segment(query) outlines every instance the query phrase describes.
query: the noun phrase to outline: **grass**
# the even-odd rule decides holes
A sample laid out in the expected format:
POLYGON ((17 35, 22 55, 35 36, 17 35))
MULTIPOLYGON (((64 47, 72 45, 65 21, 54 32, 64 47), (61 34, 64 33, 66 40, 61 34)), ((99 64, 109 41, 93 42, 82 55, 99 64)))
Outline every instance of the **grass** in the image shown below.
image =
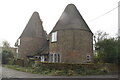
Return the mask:
POLYGON ((74 70, 70 70, 66 68, 67 69, 57 69, 51 68, 53 69, 43 66, 43 68, 41 64, 41 66, 39 65, 40 66, 30 67, 23 67, 16 65, 5 65, 3 66, 9 68, 14 69, 20 71, 33 73, 36 74, 46 75, 57 76, 80 76, 93 75, 97 75, 110 74, 113 72, 109 71, 109 69, 103 67, 100 69, 91 69, 93 68, 89 69, 82 67, 79 68, 74 70))
POLYGON ((22 67, 18 65, 2 65, 5 67, 9 68, 20 71, 27 72, 34 73, 34 69, 31 68, 33 67, 22 67))

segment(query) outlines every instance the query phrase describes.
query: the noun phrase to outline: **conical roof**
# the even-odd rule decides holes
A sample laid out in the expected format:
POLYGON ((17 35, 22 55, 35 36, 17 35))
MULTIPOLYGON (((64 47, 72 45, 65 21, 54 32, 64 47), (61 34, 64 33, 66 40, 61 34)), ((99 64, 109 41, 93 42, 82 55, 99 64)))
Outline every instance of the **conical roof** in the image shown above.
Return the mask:
POLYGON ((25 28, 23 32, 20 37, 20 38, 23 37, 44 37, 45 33, 45 32, 43 28, 41 18, 40 20, 39 13, 38 12, 34 12, 31 17, 29 21, 28 22, 28 23, 25 28))
POLYGON ((62 14, 60 18, 53 29, 52 32, 55 31, 65 29, 79 29, 86 30, 91 32, 91 31, 86 23, 79 12, 74 4, 71 4, 67 5, 67 6, 62 14))

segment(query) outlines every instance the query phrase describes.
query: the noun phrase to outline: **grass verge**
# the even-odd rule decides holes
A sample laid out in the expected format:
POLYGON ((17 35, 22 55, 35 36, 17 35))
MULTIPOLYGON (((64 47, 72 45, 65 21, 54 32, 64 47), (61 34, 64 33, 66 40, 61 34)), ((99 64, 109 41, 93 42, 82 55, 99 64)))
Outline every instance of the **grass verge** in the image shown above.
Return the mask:
POLYGON ((109 74, 110 72, 109 73, 106 69, 102 69, 90 70, 86 69, 82 70, 84 69, 80 69, 76 70, 78 69, 74 70, 70 70, 64 69, 60 70, 50 69, 46 68, 48 69, 45 68, 45 69, 38 67, 33 68, 31 67, 23 67, 16 65, 3 65, 3 67, 5 67, 17 70, 19 71, 28 72, 36 74, 48 75, 55 76, 79 76, 83 75, 81 76, 92 75, 98 75, 103 74, 101 75, 105 74, 109 74))
POLYGON ((33 68, 32 70, 32 67, 22 67, 18 65, 3 65, 3 67, 11 68, 12 69, 25 72, 35 73, 33 68))

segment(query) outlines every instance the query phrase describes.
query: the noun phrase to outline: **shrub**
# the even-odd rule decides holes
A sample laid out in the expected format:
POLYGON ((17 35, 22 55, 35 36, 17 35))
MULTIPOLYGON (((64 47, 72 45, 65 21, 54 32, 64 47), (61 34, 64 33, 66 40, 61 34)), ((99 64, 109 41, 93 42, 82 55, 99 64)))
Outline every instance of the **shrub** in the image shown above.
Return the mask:
POLYGON ((78 74, 82 74, 85 70, 85 68, 81 66, 75 69, 75 70, 78 74))
POLYGON ((13 58, 13 53, 9 50, 3 50, 2 53, 2 64, 9 64, 9 60, 10 62, 13 58))
POLYGON ((15 62, 15 64, 20 66, 24 67, 24 63, 23 59, 16 59, 15 62))
POLYGON ((61 63, 45 63, 37 61, 33 62, 34 65, 29 68, 31 69, 27 69, 30 67, 26 66, 28 67, 16 67, 17 70, 21 70, 27 72, 37 73, 47 75, 57 75, 55 76, 62 75, 66 76, 81 75, 91 75, 100 74, 104 74, 111 73, 113 71, 117 70, 117 67, 114 67, 117 65, 107 64, 100 63, 98 64, 91 64, 93 63, 85 64, 77 64, 61 63))

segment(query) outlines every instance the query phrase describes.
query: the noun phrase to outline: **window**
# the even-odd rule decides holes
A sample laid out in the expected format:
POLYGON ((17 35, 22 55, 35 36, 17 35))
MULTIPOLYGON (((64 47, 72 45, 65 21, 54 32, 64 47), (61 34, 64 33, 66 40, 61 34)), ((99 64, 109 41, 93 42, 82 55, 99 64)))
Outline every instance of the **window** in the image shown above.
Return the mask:
POLYGON ((57 58, 58 60, 57 55, 58 54, 54 54, 54 62, 58 62, 57 58))
POLYGON ((20 39, 18 39, 18 47, 20 44, 20 39))
POLYGON ((87 62, 91 62, 91 57, 92 56, 88 55, 86 57, 87 62))
POLYGON ((40 59, 40 56, 35 56, 36 59, 40 59))
POLYGON ((53 54, 50 54, 49 57, 49 62, 53 62, 53 54))
POLYGON ((18 48, 16 48, 16 53, 18 53, 18 48))
POLYGON ((52 38, 51 42, 56 42, 57 40, 57 31, 52 33, 52 38))
POLYGON ((49 62, 60 62, 60 54, 58 54, 52 53, 54 54, 50 54, 49 57, 49 62))
POLYGON ((41 56, 41 62, 44 62, 45 61, 45 57, 43 56, 41 56))
POLYGON ((58 54, 58 62, 60 62, 60 54, 58 54))
POLYGON ((18 59, 18 48, 16 48, 16 56, 18 59))

